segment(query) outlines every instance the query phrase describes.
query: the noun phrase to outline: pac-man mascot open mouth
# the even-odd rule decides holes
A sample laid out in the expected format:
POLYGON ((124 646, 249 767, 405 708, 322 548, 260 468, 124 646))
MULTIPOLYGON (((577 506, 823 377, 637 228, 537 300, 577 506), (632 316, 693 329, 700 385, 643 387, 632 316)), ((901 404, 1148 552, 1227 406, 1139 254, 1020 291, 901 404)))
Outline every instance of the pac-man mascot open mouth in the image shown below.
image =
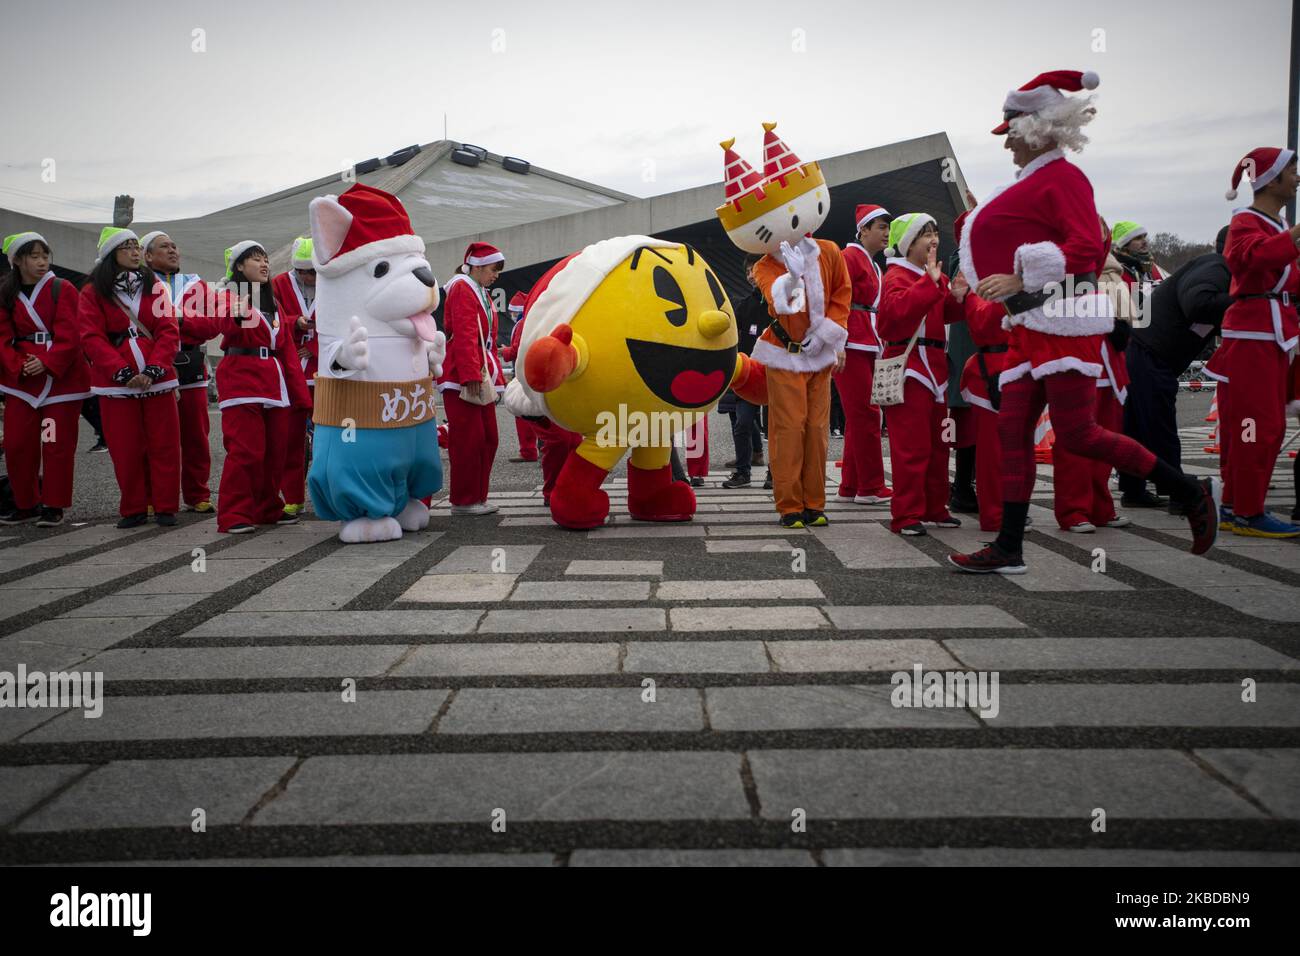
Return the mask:
POLYGON ((633 518, 650 521, 686 521, 696 510, 695 495, 687 482, 673 481, 669 463, 672 437, 712 410, 729 387, 755 403, 766 403, 764 368, 736 350, 738 340, 733 309, 718 278, 699 254, 688 246, 644 236, 625 236, 600 241, 558 263, 542 277, 529 295, 516 364, 516 376, 506 390, 506 406, 519 417, 547 417, 562 428, 582 435, 582 442, 566 460, 549 500, 554 521, 567 529, 589 529, 606 522, 610 498, 600 487, 611 469, 631 450, 628 472, 628 510, 633 518))

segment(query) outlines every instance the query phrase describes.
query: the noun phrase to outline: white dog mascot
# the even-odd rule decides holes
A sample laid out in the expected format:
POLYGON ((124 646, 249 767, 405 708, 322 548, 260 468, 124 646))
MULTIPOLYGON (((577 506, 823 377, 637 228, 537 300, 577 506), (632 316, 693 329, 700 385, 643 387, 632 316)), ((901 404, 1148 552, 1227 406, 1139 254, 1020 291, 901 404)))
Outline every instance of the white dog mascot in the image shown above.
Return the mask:
POLYGON ((345 543, 388 541, 428 526, 429 510, 421 501, 442 487, 433 386, 445 354, 445 340, 431 316, 440 295, 420 237, 415 234, 406 211, 394 195, 358 183, 339 196, 318 197, 309 204, 314 264, 317 273, 316 316, 319 352, 313 415, 315 426, 309 488, 316 513, 324 519, 342 521, 339 537, 345 543))

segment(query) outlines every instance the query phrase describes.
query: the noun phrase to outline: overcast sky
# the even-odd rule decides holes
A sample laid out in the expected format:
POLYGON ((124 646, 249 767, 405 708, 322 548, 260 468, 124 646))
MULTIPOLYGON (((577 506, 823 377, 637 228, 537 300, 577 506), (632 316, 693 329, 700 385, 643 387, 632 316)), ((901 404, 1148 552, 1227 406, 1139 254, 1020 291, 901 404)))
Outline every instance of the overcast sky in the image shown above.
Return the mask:
POLYGON ((991 134, 1005 93, 1048 68, 1094 69, 1101 78, 1091 145, 1077 159, 1093 180, 1102 215, 1209 241, 1232 207, 1222 198, 1236 160, 1254 145, 1284 145, 1286 125, 1290 4, 1279 0, 1035 3, 980 0, 917 2, 607 2, 279 2, 272 4, 47 2, 7 5, 0 17, 0 51, 8 92, 0 171, 0 206, 53 218, 108 221, 116 192, 135 195, 138 220, 169 219, 202 214, 332 173, 352 162, 442 137, 444 112, 450 137, 644 197, 721 179, 720 139, 734 135, 744 156, 761 165, 761 120, 777 120, 786 142, 805 160, 827 157, 944 130, 977 196, 1011 178, 1009 156, 991 134), (53 159, 54 183, 42 181, 53 159))

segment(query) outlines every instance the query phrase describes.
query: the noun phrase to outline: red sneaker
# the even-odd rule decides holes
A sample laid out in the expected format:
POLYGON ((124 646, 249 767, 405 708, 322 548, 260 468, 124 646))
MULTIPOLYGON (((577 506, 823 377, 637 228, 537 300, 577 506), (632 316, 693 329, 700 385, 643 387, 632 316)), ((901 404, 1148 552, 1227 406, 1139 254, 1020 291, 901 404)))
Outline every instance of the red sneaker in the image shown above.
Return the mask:
POLYGON ((1184 508, 1183 514, 1187 519, 1193 535, 1192 553, 1198 555, 1206 553, 1214 544, 1219 528, 1219 511, 1222 494, 1222 484, 1218 478, 1203 478, 1198 481, 1201 491, 1199 498, 1192 504, 1184 508))
POLYGON ((1024 574, 1028 570, 1021 555, 1007 555, 993 543, 972 554, 948 554, 948 561, 959 570, 967 573, 982 574, 996 573, 1001 574, 1024 574))

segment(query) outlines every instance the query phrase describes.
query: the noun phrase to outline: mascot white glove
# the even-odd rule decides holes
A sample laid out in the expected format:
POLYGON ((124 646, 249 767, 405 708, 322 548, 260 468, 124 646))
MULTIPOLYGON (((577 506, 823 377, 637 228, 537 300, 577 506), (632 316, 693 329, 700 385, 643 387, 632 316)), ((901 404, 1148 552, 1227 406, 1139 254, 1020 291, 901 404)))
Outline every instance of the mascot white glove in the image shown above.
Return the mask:
POLYGON ((349 332, 338 352, 335 361, 342 368, 355 371, 363 371, 368 368, 370 355, 368 341, 368 334, 359 317, 353 315, 350 320, 349 332))
POLYGON ((446 350, 446 339, 444 334, 440 331, 435 334, 434 340, 425 343, 425 350, 431 376, 436 379, 442 374, 442 364, 445 358, 446 350))

